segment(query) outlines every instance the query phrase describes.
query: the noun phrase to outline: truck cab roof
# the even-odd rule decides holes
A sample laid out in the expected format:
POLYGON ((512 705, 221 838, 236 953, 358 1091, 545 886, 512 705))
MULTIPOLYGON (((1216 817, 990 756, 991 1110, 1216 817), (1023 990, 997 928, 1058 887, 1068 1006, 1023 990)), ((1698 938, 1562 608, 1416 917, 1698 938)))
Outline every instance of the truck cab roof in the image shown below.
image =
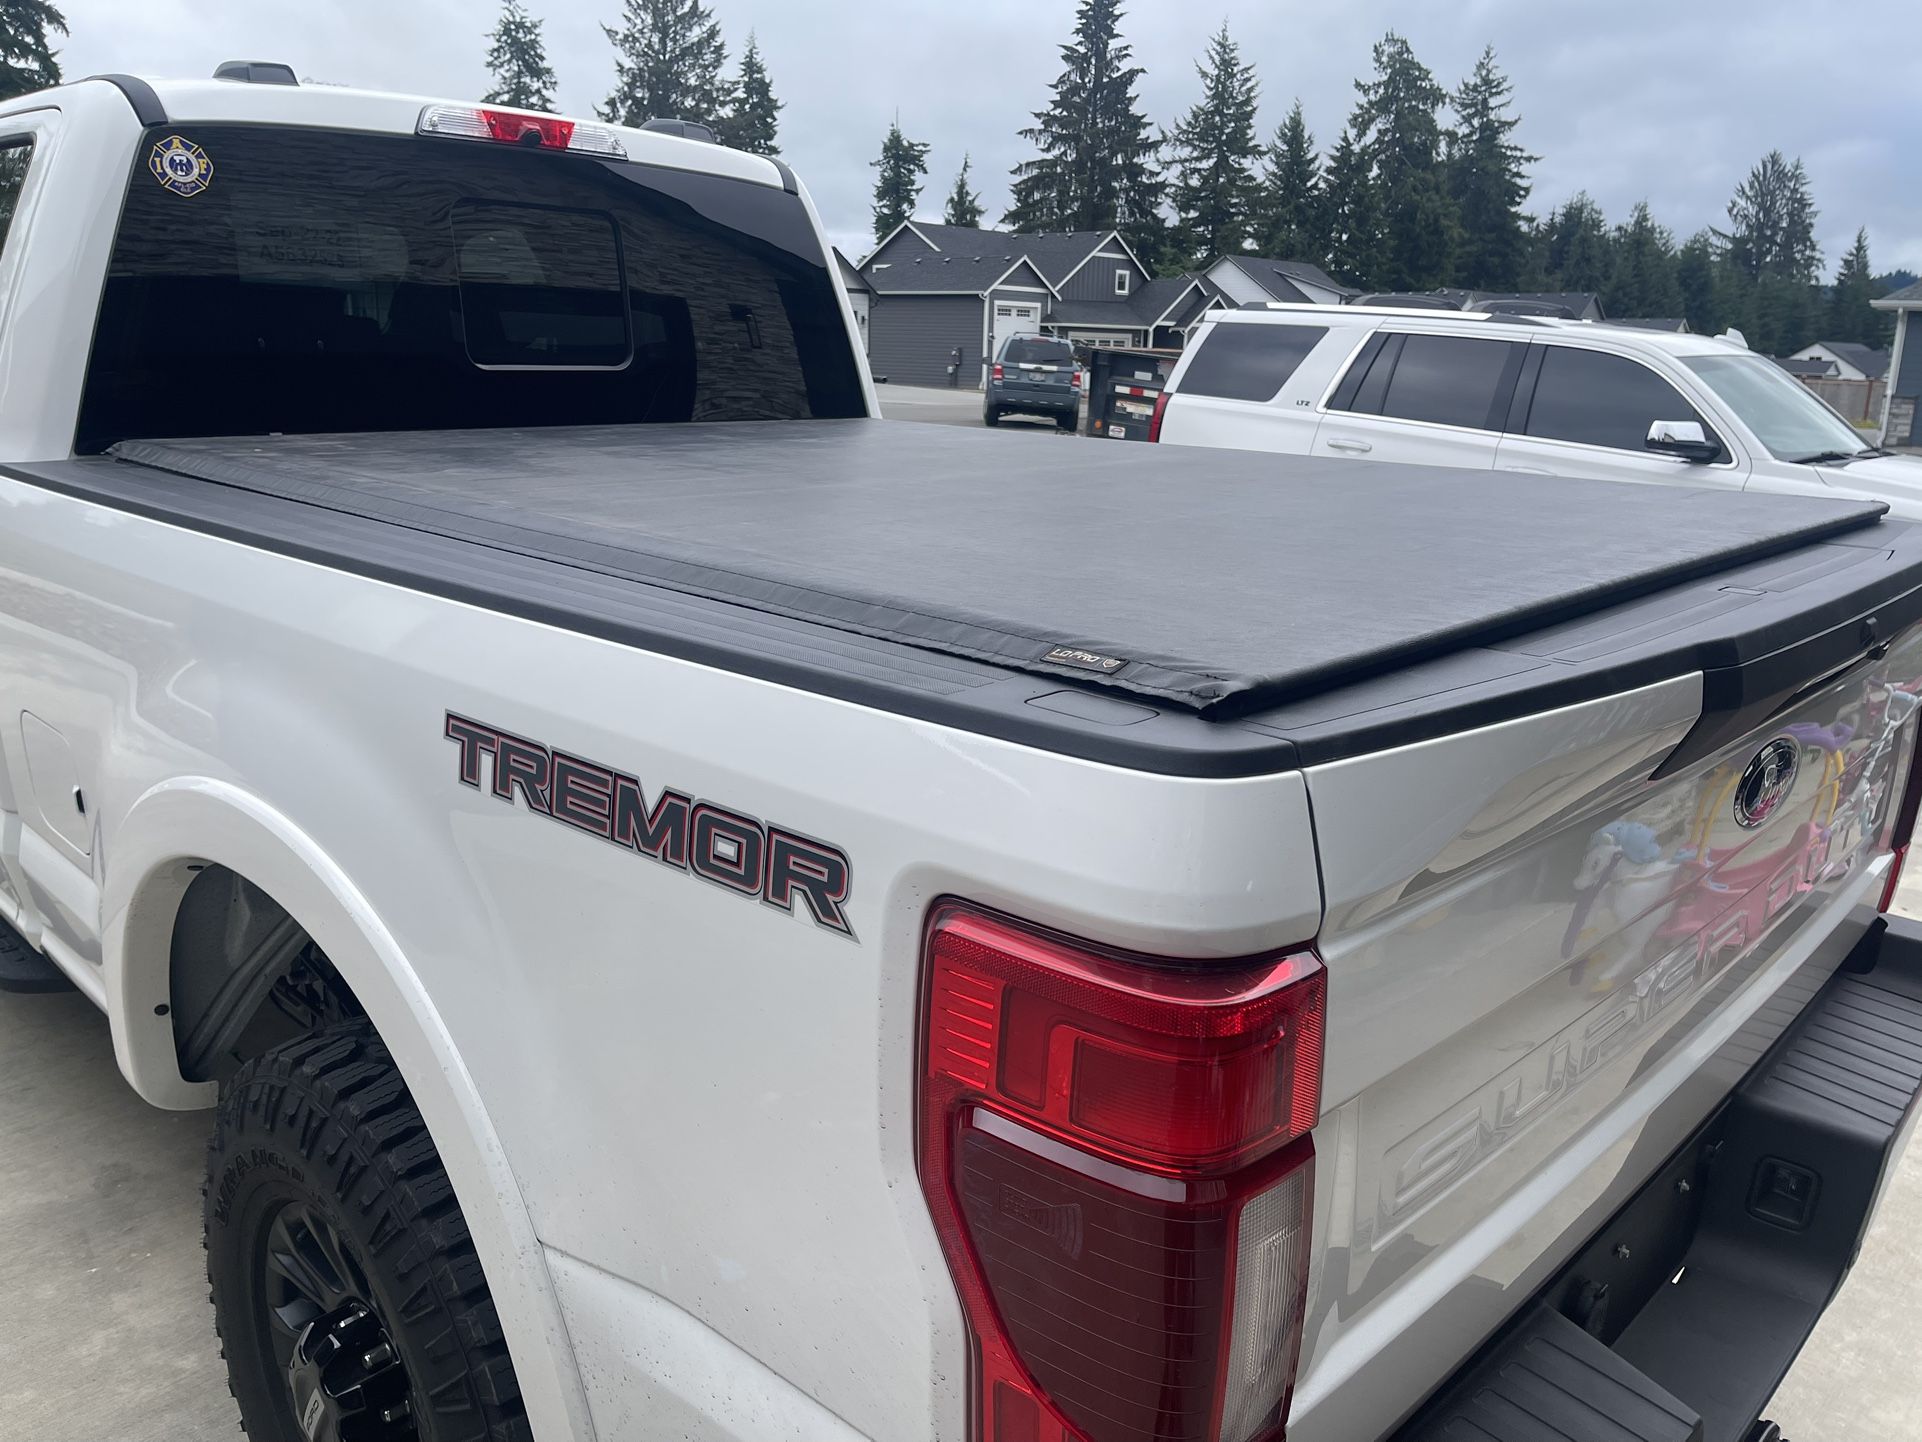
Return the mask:
MULTIPOLYGON (((0 116, 75 104, 128 106, 142 126, 175 123, 245 122, 406 135, 418 133, 424 111, 437 106, 484 108, 475 99, 380 91, 342 86, 250 83, 230 79, 113 75, 90 77, 47 90, 21 95, 0 106, 0 116)), ((697 139, 582 118, 576 122, 611 131, 628 161, 727 176, 790 189, 796 188, 792 173, 779 162, 697 139)), ((485 106, 488 110, 515 114, 510 107, 485 106)))

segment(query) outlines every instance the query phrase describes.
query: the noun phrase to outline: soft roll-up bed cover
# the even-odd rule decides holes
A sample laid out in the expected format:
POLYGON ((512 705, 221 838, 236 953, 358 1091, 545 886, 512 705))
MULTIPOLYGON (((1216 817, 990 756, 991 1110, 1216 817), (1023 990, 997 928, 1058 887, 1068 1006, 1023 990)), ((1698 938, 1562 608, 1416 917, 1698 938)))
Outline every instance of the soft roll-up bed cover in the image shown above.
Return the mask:
POLYGON ((287 436, 122 442, 110 452, 118 460, 1039 674, 1073 677, 1206 715, 1239 714, 1472 645, 1483 645, 1757 559, 1877 525, 1880 503, 1084 440, 903 422, 854 420, 287 436))

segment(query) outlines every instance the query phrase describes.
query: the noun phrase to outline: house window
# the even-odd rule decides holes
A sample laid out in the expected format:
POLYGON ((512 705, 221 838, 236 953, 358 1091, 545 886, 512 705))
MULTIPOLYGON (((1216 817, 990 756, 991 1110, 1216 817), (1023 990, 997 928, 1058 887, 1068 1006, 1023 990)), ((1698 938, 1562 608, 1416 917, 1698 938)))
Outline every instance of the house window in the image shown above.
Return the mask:
POLYGON ((1130 293, 1131 275, 1126 268, 1117 268, 1114 274, 1114 291, 1117 296, 1124 296, 1130 293))

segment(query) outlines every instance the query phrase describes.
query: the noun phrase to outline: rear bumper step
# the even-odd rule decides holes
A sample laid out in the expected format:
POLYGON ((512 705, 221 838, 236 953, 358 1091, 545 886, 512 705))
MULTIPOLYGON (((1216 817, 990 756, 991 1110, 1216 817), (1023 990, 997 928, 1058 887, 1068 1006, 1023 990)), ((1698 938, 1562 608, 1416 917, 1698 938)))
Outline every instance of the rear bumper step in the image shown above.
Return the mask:
POLYGON ((1675 1155, 1528 1309, 1396 1436, 1396 1442, 1557 1442, 1739 1442, 1747 1436, 1852 1265, 1883 1187, 1915 1122, 1922 1085, 1922 923, 1891 919, 1873 924, 1846 962, 1707 1126, 1675 1155))

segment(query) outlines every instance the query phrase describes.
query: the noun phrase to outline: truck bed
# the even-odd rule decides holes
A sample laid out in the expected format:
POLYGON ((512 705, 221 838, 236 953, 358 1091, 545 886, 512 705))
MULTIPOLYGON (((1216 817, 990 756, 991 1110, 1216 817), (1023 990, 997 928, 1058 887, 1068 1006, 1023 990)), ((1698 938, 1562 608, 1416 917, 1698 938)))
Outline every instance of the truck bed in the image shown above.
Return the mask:
POLYGON ((1186 449, 1053 444, 909 423, 857 421, 321 435, 122 442, 107 456, 10 468, 19 479, 511 612, 891 704, 1032 741, 1124 763, 1208 775, 1271 769, 1411 735, 1440 721, 1571 700, 1695 669, 1725 671, 1743 716, 1758 702, 1757 666, 1822 630, 1839 666, 1864 651, 1863 620, 1887 634, 1922 613, 1922 540, 1872 503, 1186 449))

